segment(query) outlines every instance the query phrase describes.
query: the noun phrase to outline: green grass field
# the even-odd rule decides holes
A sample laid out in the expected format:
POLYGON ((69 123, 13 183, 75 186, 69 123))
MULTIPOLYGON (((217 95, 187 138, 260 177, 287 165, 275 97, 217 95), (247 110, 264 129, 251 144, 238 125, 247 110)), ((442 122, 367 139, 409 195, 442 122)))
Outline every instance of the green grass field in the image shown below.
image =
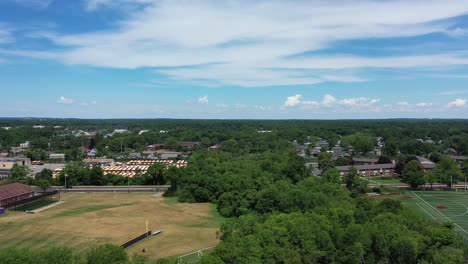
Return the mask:
POLYGON ((468 240, 468 192, 461 191, 457 192, 439 191, 407 191, 400 198, 406 205, 418 211, 423 216, 429 219, 442 222, 452 222, 456 230, 467 240, 468 240), (406 199, 405 196, 409 196, 406 199), (413 198, 409 198, 410 195, 413 198))

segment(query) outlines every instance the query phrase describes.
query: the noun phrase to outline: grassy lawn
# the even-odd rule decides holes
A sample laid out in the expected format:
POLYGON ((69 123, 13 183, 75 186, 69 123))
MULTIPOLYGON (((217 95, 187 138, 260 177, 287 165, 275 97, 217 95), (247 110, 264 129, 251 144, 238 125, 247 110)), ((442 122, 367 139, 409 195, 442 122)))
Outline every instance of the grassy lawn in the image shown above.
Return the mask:
POLYGON ((468 240, 468 192, 430 191, 406 191, 400 198, 403 203, 417 211, 421 215, 429 219, 442 222, 452 222, 458 232, 468 240))
POLYGON ((401 180, 397 178, 381 177, 361 177, 361 179, 363 179, 369 182, 369 183, 386 184, 397 184, 401 183, 401 180))
POLYGON ((8 215, 0 218, 0 248, 23 247, 33 249, 67 245, 79 251, 83 251, 94 245, 109 242, 119 245, 146 231, 146 219, 152 231, 163 230, 160 235, 151 237, 133 246, 128 249, 129 254, 137 253, 145 255, 153 259, 164 257, 176 256, 215 245, 219 242, 215 235, 223 219, 217 214, 213 204, 190 204, 167 201, 159 195, 144 193, 68 193, 61 197, 67 202, 37 214, 30 214, 10 211, 8 215), (146 253, 141 252, 144 247, 146 253))

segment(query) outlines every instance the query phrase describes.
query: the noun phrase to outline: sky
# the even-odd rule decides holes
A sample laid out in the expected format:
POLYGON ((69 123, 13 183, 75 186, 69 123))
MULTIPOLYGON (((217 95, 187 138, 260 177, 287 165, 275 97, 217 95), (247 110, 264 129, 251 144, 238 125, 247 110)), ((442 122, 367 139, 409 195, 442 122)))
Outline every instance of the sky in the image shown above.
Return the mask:
POLYGON ((0 113, 2 117, 110 118, 274 119, 369 119, 392 118, 468 118, 468 0, 343 1, 325 1, 231 0, 227 1, 205 0, 0 0, 0 113))

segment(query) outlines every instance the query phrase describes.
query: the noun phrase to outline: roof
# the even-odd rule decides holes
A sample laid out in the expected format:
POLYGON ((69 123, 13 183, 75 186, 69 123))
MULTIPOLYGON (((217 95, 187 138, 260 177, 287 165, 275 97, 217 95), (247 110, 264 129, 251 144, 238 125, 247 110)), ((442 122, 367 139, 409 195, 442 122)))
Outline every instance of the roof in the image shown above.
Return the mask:
POLYGON ((0 200, 24 194, 28 194, 29 193, 34 192, 34 189, 30 186, 19 183, 11 183, 13 184, 9 184, 2 186, 0 186, 0 200))
POLYGON ((354 162, 364 162, 377 163, 378 161, 378 159, 366 158, 353 158, 355 157, 352 158, 354 162))
POLYGON ((447 156, 455 160, 464 160, 468 159, 468 157, 463 156, 449 155, 447 156))

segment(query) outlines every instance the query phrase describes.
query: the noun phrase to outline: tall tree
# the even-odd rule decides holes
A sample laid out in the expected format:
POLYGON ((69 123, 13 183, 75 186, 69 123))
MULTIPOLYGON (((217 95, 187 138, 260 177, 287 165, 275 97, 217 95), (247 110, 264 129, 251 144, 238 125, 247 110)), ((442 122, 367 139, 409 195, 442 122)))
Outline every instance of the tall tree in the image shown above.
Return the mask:
POLYGON ((420 162, 415 160, 408 162, 405 167, 402 173, 402 181, 408 184, 409 184, 412 189, 415 189, 424 184, 425 184, 424 170, 420 162))
POLYGON ((440 179, 440 182, 443 183, 447 184, 451 189, 453 185, 451 184, 459 182, 457 181, 463 178, 463 177, 462 173, 457 163, 452 159, 448 157, 442 157, 437 165, 434 169, 433 172, 434 176, 438 179, 440 179))

